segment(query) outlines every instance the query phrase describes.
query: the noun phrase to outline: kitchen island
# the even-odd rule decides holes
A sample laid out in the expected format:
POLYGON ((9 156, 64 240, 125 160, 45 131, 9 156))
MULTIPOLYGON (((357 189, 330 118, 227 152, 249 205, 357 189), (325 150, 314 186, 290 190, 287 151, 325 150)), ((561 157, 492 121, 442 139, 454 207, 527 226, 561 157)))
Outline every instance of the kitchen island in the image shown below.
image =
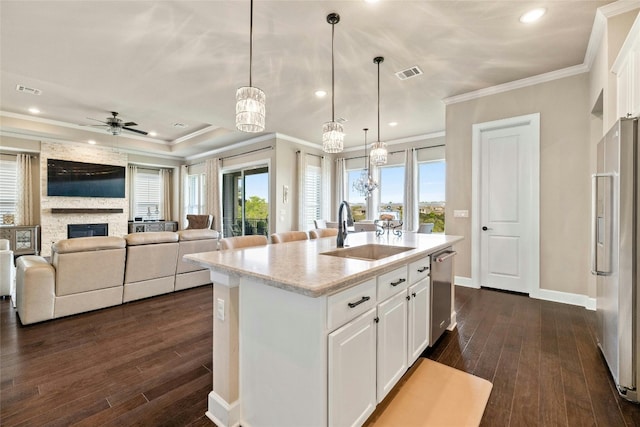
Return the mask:
MULTIPOLYGON (((185 260, 210 268, 214 291, 213 391, 209 395, 207 416, 220 426, 317 426, 362 424, 428 343, 429 256, 462 240, 459 236, 407 233, 400 237, 392 235, 376 236, 374 232, 349 234, 344 249, 336 249, 335 237, 233 250, 186 255, 185 260)), ((451 302, 445 310, 451 313, 450 329, 456 325, 451 302)))

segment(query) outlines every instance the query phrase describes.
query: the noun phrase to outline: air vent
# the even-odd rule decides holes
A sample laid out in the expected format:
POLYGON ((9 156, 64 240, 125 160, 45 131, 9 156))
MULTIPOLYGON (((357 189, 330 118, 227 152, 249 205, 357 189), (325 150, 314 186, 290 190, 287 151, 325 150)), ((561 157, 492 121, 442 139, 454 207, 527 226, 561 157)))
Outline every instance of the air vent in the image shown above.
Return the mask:
POLYGON ((422 70, 420 70, 418 66, 414 66, 409 68, 395 73, 396 76, 401 80, 405 80, 423 74, 422 70))
POLYGON ((336 122, 341 123, 346 123, 348 120, 342 117, 340 117, 336 119, 336 122))
POLYGON ((16 89, 17 91, 26 93, 34 95, 41 95, 42 91, 38 89, 34 88, 27 87, 23 85, 17 84, 16 89))

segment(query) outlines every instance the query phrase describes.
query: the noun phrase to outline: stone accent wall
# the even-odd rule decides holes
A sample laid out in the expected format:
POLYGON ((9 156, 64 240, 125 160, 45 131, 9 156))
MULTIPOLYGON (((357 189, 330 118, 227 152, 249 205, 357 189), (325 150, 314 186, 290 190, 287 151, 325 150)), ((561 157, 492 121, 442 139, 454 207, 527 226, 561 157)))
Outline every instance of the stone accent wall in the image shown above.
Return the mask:
POLYGON ((129 196, 127 187, 124 199, 112 198, 62 197, 47 195, 47 162, 49 158, 90 163, 107 164, 122 166, 128 166, 128 155, 121 153, 115 149, 93 146, 86 144, 77 144, 42 142, 40 159, 41 229, 41 256, 51 256, 51 245, 55 242, 67 238, 67 224, 82 224, 109 223, 109 236, 122 236, 128 233, 128 224, 129 196), (122 209, 124 213, 92 214, 52 214, 52 208, 117 208, 122 209))

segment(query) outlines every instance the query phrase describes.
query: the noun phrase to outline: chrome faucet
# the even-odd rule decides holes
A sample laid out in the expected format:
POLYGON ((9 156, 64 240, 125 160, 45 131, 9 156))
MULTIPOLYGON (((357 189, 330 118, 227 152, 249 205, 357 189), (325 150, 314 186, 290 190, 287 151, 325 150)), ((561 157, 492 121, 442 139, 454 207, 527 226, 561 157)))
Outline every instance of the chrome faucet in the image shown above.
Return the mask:
POLYGON ((353 226, 354 224, 352 213, 349 205, 347 201, 342 201, 339 207, 338 214, 338 224, 337 247, 340 248, 344 248, 344 242, 348 234, 347 226, 353 226), (343 207, 347 208, 346 209, 347 215, 346 221, 343 221, 343 207))

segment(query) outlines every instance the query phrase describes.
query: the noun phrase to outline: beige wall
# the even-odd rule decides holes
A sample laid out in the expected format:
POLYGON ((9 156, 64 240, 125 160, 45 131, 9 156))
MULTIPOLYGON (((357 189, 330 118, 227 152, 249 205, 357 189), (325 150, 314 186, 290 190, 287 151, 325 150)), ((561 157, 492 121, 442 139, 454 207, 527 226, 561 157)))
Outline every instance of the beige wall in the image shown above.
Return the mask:
POLYGON ((471 211, 472 183, 471 171, 472 140, 472 124, 485 122, 539 112, 541 124, 540 137, 540 288, 579 294, 588 294, 590 227, 590 199, 589 78, 588 73, 460 103, 448 105, 446 109, 446 144, 447 176, 446 233, 463 235, 466 241, 456 246, 459 253, 456 263, 456 276, 471 277, 471 218, 453 218, 453 209, 462 209, 471 211))

